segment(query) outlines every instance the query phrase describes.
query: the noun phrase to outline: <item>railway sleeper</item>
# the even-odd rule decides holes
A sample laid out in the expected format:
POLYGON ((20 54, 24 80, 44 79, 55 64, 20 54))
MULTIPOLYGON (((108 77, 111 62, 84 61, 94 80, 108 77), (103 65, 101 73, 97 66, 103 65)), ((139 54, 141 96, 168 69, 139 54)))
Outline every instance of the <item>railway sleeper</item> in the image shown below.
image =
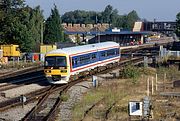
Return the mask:
POLYGON ((79 75, 80 77, 84 76, 89 75, 89 71, 83 71, 85 72, 80 72, 79 75))
POLYGON ((95 73, 94 69, 91 69, 89 73, 90 75, 94 75, 95 73))
POLYGON ((71 81, 77 80, 79 78, 78 75, 71 75, 70 78, 71 81))
POLYGON ((98 72, 98 67, 97 67, 93 69, 94 73, 98 72))
POLYGON ((100 72, 106 70, 108 68, 106 66, 102 66, 98 68, 98 72, 100 72))

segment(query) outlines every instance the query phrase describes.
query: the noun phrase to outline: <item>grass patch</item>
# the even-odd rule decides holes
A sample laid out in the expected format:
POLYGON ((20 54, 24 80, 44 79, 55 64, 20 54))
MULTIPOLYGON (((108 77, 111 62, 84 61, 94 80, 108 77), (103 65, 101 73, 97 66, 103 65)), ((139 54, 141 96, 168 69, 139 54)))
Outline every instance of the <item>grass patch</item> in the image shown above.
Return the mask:
POLYGON ((157 73, 159 76, 158 75, 159 79, 160 80, 164 80, 164 78, 168 81, 172 81, 180 79, 180 71, 178 71, 178 67, 173 65, 168 68, 162 67, 161 67, 157 69, 157 73))
POLYGON ((128 78, 132 79, 132 83, 136 84, 140 76, 140 72, 139 68, 138 68, 135 66, 131 64, 130 65, 126 65, 122 71, 121 73, 122 77, 123 78, 127 79, 128 78))
MULTIPOLYGON (((108 120, 128 120, 129 116, 128 115, 128 102, 131 101, 140 101, 146 96, 147 86, 147 78, 152 77, 155 79, 156 72, 158 75, 158 81, 163 83, 164 73, 166 73, 168 81, 169 80, 176 79, 180 79, 180 72, 179 72, 177 67, 175 66, 171 66, 168 68, 161 67, 157 69, 151 68, 150 67, 146 68, 140 68, 129 66, 127 66, 127 70, 126 68, 124 72, 128 73, 126 76, 127 79, 115 79, 103 82, 103 85, 86 93, 81 101, 73 108, 72 117, 73 121, 81 120, 83 117, 85 111, 94 104, 100 100, 104 97, 105 99, 93 108, 88 114, 84 121, 93 121, 106 120, 105 118, 104 120, 105 113, 110 106, 115 102, 117 102, 116 103, 108 115, 108 120), (136 83, 133 82, 134 77, 136 79, 136 83)), ((162 119, 165 117, 167 112, 163 106, 162 103, 155 102, 155 98, 153 96, 154 100, 153 101, 154 113, 155 120, 162 119)), ((177 110, 179 110, 173 107, 172 109, 177 110)), ((172 111, 170 107, 169 111, 172 111)), ((158 95, 158 93, 155 94, 158 95)))
MULTIPOLYGON (((74 121, 82 119, 85 111, 94 104, 103 98, 106 98, 103 101, 94 108, 93 109, 89 114, 88 112, 88 117, 93 117, 93 119, 103 120, 102 119, 104 118, 106 110, 115 102, 117 102, 128 95, 128 93, 126 91, 127 88, 122 88, 122 85, 127 86, 132 85, 131 81, 125 80, 121 82, 120 81, 112 82, 108 83, 102 87, 101 85, 99 88, 92 90, 85 95, 80 103, 77 104, 73 109, 73 119, 74 121), (127 81, 129 82, 126 82, 127 81), (127 84, 128 83, 130 84, 127 84)), ((112 112, 116 112, 116 108, 115 111, 113 108, 112 112)))
POLYGON ((104 92, 103 94, 100 90, 99 92, 100 89, 94 89, 96 90, 92 90, 85 95, 83 99, 83 101, 76 105, 73 109, 73 120, 76 121, 78 118, 78 120, 83 118, 84 112, 91 106, 96 102, 100 100, 104 97, 104 92))
POLYGON ((70 96, 66 93, 63 93, 61 96, 61 100, 64 102, 66 102, 70 96))
POLYGON ((10 62, 7 64, 0 64, 0 69, 12 69, 13 68, 20 69, 33 66, 40 66, 41 64, 41 62, 27 62, 29 63, 25 62, 27 63, 23 62, 21 62, 17 63, 19 62, 13 62, 15 63, 11 62, 10 62))

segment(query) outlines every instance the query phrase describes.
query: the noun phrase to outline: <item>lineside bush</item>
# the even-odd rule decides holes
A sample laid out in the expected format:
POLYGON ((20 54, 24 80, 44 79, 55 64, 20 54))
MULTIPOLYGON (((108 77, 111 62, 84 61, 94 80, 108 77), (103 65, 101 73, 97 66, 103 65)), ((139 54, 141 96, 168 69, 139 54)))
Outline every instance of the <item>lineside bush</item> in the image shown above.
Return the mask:
POLYGON ((122 77, 123 78, 128 79, 126 78, 134 79, 131 81, 135 84, 140 76, 140 72, 139 68, 138 68, 131 64, 127 65, 126 65, 124 69, 123 69, 121 73, 122 77))

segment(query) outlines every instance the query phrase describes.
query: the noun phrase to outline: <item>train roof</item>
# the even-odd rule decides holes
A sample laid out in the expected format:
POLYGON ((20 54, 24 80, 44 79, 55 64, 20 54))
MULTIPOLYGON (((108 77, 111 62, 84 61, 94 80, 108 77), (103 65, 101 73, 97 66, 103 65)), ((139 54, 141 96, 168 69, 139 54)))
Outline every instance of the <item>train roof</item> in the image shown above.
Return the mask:
POLYGON ((104 49, 109 48, 115 47, 119 46, 119 44, 115 42, 101 42, 103 43, 98 43, 85 45, 72 47, 65 48, 54 50, 51 51, 46 54, 57 54, 61 53, 71 55, 81 53, 87 52, 87 53, 91 51, 104 49))

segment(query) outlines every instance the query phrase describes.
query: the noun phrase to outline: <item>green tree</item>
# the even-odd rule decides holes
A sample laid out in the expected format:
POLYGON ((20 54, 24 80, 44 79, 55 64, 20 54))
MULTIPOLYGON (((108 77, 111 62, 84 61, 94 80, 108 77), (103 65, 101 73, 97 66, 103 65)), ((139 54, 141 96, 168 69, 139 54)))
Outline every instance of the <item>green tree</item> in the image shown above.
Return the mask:
POLYGON ((57 5, 54 5, 54 9, 51 10, 51 15, 47 18, 45 26, 44 38, 45 36, 44 42, 48 44, 54 44, 56 42, 60 42, 64 41, 64 38, 63 29, 61 25, 61 18, 59 14, 59 12, 56 6, 57 5))
POLYGON ((122 28, 126 28, 126 25, 125 27, 126 24, 125 25, 126 20, 125 21, 126 17, 127 16, 118 16, 118 17, 115 24, 113 25, 116 27, 122 28))
POLYGON ((177 36, 180 37, 180 11, 176 16, 176 30, 175 31, 177 36))
POLYGON ((21 20, 21 23, 27 27, 23 29, 25 30, 23 32, 25 36, 27 33, 27 36, 23 37, 25 38, 21 40, 21 45, 24 44, 24 46, 22 46, 22 50, 26 51, 37 52, 39 49, 39 47, 41 39, 41 31, 44 31, 42 30, 44 18, 42 14, 42 11, 40 10, 40 6, 38 6, 33 9, 27 6, 28 7, 26 7, 22 9, 23 15, 22 13, 20 18, 23 18, 23 20, 21 20))
POLYGON ((63 15, 62 16, 62 22, 67 23, 75 23, 76 21, 74 17, 74 12, 72 11, 68 12, 67 12, 63 15))
POLYGON ((86 24, 90 23, 94 24, 96 22, 95 18, 96 20, 96 16, 98 13, 94 11, 88 11, 80 10, 76 10, 74 11, 66 12, 62 17, 62 22, 67 23, 71 23, 75 24, 73 23, 78 24, 78 23, 81 24, 86 24))
POLYGON ((77 24, 77 23, 82 24, 86 24, 91 23, 89 24, 103 23, 107 23, 111 24, 111 27, 117 27, 127 29, 132 29, 133 26, 135 21, 139 20, 138 14, 134 10, 132 11, 127 15, 119 15, 117 9, 112 9, 114 8, 110 5, 107 5, 104 10, 104 11, 101 12, 89 11, 78 10, 67 12, 63 15, 62 16, 62 20, 64 23, 68 23, 77 24))
POLYGON ((28 27, 30 29, 31 33, 33 36, 32 40, 35 44, 36 46, 34 47, 36 47, 35 51, 38 51, 39 49, 40 42, 41 43, 43 43, 43 36, 42 38, 44 27, 44 19, 41 9, 40 11, 40 6, 35 7, 32 11, 31 10, 30 17, 28 27))
POLYGON ((132 29, 134 25, 134 23, 140 19, 138 16, 137 12, 134 10, 132 11, 127 15, 126 20, 126 25, 127 29, 132 29))
POLYGON ((25 52, 32 52, 33 49, 34 51, 34 47, 40 40, 40 28, 39 26, 43 19, 42 12, 41 10, 40 12, 40 7, 35 7, 37 8, 33 9, 28 6, 25 7, 24 0, 2 0, 0 3, 1 8, 1 13, 3 13, 3 14, 0 18, 0 32, 1 44, 16 44, 20 45, 20 47, 21 51, 25 52))
POLYGON ((111 14, 110 17, 110 24, 112 24, 112 27, 116 27, 116 24, 119 17, 118 12, 118 10, 116 9, 114 9, 111 14))
POLYGON ((19 19, 17 15, 20 13, 18 13, 19 9, 20 9, 24 7, 24 0, 1 0, 0 4, 0 8, 2 15, 0 21, 0 30, 1 44, 7 43, 7 44, 11 42, 13 38, 13 34, 12 29, 14 28, 15 24, 19 19))
POLYGON ((111 15, 113 11, 113 7, 111 5, 107 5, 105 9, 102 13, 102 14, 103 23, 110 23, 111 15))

